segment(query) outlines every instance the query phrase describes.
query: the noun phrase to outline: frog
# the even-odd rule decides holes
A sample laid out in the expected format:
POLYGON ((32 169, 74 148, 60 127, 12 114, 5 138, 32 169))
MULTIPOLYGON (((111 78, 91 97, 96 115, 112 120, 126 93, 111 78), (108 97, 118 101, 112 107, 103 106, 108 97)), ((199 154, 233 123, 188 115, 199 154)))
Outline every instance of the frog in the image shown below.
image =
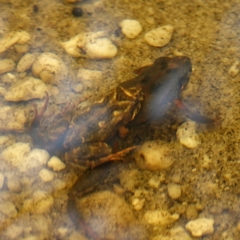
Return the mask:
POLYGON ((58 148, 63 149, 65 161, 93 168, 102 164, 108 161, 122 160, 128 154, 134 150, 138 146, 132 146, 122 150, 113 152, 111 144, 111 140, 125 130, 132 124, 136 125, 155 122, 163 116, 173 102, 191 118, 202 123, 210 123, 212 120, 197 113, 192 112, 183 102, 181 98, 181 92, 186 86, 190 78, 192 67, 190 58, 183 56, 177 57, 160 57, 156 59, 152 65, 146 66, 138 69, 138 75, 134 78, 120 83, 105 95, 98 98, 88 106, 84 107, 65 107, 63 111, 49 118, 44 118, 44 113, 47 107, 49 99, 48 94, 40 114, 35 108, 35 116, 33 120, 30 135, 37 141, 46 146, 48 151, 53 152, 58 148))

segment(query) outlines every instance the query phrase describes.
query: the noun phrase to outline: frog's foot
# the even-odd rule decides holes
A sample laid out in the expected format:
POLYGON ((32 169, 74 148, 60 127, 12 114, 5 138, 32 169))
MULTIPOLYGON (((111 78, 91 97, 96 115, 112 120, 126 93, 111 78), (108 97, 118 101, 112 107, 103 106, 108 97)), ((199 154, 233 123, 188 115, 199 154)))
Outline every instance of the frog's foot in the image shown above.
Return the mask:
POLYGON ((184 112, 187 117, 194 121, 195 121, 199 123, 208 124, 216 122, 214 120, 207 117, 201 115, 201 114, 194 112, 191 111, 182 101, 183 100, 177 99, 175 102, 175 104, 178 108, 184 112))
POLYGON ((85 166, 90 168, 94 168, 104 163, 111 161, 116 161, 123 160, 125 156, 134 150, 138 146, 133 146, 117 152, 115 153, 110 153, 104 157, 94 158, 92 160, 86 159, 81 159, 81 157, 77 158, 72 156, 70 152, 65 153, 65 160, 71 162, 71 161, 80 165, 85 166))
POLYGON ((137 146, 132 146, 134 147, 130 147, 123 150, 109 155, 105 157, 102 157, 96 160, 90 161, 89 160, 84 163, 88 166, 88 167, 93 168, 98 166, 106 162, 112 161, 116 161, 123 160, 126 155, 131 152, 135 149, 136 149, 137 146))
POLYGON ((46 97, 46 98, 43 106, 39 114, 37 108, 35 104, 33 104, 34 112, 34 117, 32 121, 31 120, 31 124, 30 126, 34 128, 34 127, 38 127, 39 126, 41 121, 43 118, 45 112, 47 108, 49 101, 49 94, 46 92, 45 91, 46 97))

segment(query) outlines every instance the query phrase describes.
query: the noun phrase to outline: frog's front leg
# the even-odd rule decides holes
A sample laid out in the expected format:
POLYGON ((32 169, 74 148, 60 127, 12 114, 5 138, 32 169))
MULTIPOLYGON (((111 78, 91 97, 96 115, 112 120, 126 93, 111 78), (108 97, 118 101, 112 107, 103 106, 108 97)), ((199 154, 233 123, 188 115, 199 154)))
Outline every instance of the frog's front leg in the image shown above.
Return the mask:
POLYGON ((136 148, 136 146, 130 147, 112 154, 112 150, 109 144, 102 142, 95 142, 93 143, 85 143, 80 146, 69 151, 65 153, 65 160, 67 161, 76 163, 85 166, 92 168, 96 167, 97 166, 109 161, 115 161, 122 160, 125 156, 136 148))

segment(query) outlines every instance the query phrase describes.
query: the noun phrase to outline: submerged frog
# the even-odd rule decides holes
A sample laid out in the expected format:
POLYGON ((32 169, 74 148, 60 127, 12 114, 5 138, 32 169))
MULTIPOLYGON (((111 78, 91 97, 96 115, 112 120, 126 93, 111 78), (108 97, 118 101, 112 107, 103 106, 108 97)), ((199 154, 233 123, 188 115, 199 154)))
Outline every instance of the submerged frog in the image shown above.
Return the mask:
POLYGON ((181 92, 188 83, 192 68, 191 62, 188 57, 181 56, 172 58, 166 57, 161 57, 155 60, 153 64, 140 69, 138 76, 130 80, 121 83, 107 94, 87 107, 79 108, 72 108, 66 107, 63 112, 49 118, 44 118, 44 112, 48 103, 48 96, 40 114, 36 113, 31 130, 31 134, 35 140, 46 146, 49 151, 54 151, 58 148, 64 149, 65 155, 65 160, 70 161, 93 168, 94 167, 108 161, 120 160, 128 153, 135 149, 135 146, 113 153, 111 146, 111 139, 118 133, 124 136, 125 126, 131 123, 136 124, 147 122, 151 123, 156 121, 164 115, 170 103, 176 102, 192 119, 206 123, 213 121, 191 111, 181 102, 181 92))

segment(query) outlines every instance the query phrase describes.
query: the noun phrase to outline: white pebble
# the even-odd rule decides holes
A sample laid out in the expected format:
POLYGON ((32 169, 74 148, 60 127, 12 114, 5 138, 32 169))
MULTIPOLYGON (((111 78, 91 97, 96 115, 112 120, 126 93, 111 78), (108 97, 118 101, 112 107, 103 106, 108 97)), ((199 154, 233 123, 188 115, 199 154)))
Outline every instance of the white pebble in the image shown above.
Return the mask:
POLYGON ((27 122, 26 113, 24 109, 17 108, 12 106, 5 106, 0 108, 0 125, 4 126, 5 129, 7 133, 7 131, 11 131, 22 132, 26 130, 25 126, 27 122))
POLYGON ((16 65, 14 61, 10 59, 2 59, 4 60, 0 60, 0 74, 1 74, 12 71, 15 69, 15 65, 16 65))
POLYGON ((194 148, 198 146, 201 142, 200 143, 199 138, 196 132, 196 129, 197 125, 195 122, 191 121, 188 121, 182 124, 182 125, 178 127, 177 133, 177 137, 182 145, 183 145, 188 148, 194 148))
POLYGON ((39 173, 39 177, 43 180, 41 181, 47 182, 52 181, 54 178, 54 173, 51 171, 47 169, 43 168, 39 173))
POLYGON ((174 160, 171 154, 172 154, 172 148, 167 144, 161 141, 148 141, 150 142, 146 142, 135 151, 134 157, 139 167, 143 169, 152 170, 160 170, 169 168, 173 163, 174 160))
POLYGON ((133 208, 136 210, 141 210, 142 209, 144 205, 145 199, 141 198, 143 199, 136 198, 133 198, 132 201, 133 208))
POLYGON ((0 189, 1 189, 4 183, 4 176, 1 172, 0 174, 0 189))
POLYGON ((55 83, 55 84, 63 80, 68 76, 68 72, 67 68, 61 58, 57 56, 57 55, 50 52, 46 52, 44 53, 43 53, 37 58, 32 67, 32 71, 35 76, 40 78, 43 82, 48 83, 55 83))
POLYGON ((165 25, 165 26, 154 29, 145 34, 144 38, 147 43, 152 46, 159 47, 161 47, 167 44, 168 44, 171 39, 174 28, 170 25, 165 25))
POLYGON ((0 203, 0 212, 1 212, 9 217, 16 217, 17 213, 17 211, 14 204, 13 203, 9 201, 5 201, 5 202, 0 203))
POLYGON ((31 77, 26 77, 25 79, 21 80, 18 81, 9 88, 5 94, 5 100, 10 101, 18 102, 19 101, 27 101, 33 99, 39 98, 41 99, 45 97, 46 95, 47 88, 44 82, 39 79, 38 79, 31 77))
POLYGON ((107 59, 115 57, 117 53, 117 49, 115 45, 107 38, 99 38, 97 39, 96 39, 92 42, 87 42, 84 48, 88 57, 91 59, 107 59))
POLYGON ((200 218, 195 220, 190 221, 186 224, 185 228, 190 231, 193 237, 200 237, 204 235, 211 234, 214 232, 214 226, 213 228, 214 220, 212 219, 204 218, 200 218))
POLYGON ((142 30, 142 27, 139 21, 131 19, 127 19, 123 20, 120 24, 120 26, 122 29, 123 34, 127 37, 131 39, 135 38, 139 35, 142 30))
POLYGON ((168 194, 170 197, 170 198, 174 199, 178 199, 181 195, 181 186, 177 184, 173 183, 169 183, 168 186, 168 194))
POLYGON ((165 225, 170 224, 178 220, 179 218, 179 214, 173 214, 171 215, 168 211, 160 210, 148 210, 144 215, 145 220, 150 224, 152 224, 157 225, 157 224, 161 225, 165 225))
POLYGON ((67 184, 66 182, 60 179, 55 179, 52 181, 52 185, 55 191, 64 190, 62 189, 66 188, 67 184))
POLYGON ((230 67, 228 73, 230 77, 235 77, 239 72, 239 61, 235 61, 230 67))
POLYGON ((28 53, 24 55, 19 61, 17 65, 17 70, 18 72, 22 72, 26 71, 31 68, 31 67, 36 59, 36 54, 28 53))
POLYGON ((100 32, 94 32, 84 33, 77 35, 68 41, 66 42, 61 43, 62 47, 64 48, 67 53, 75 57, 86 57, 92 59, 104 59, 113 58, 117 53, 117 49, 115 45, 107 38, 105 33, 102 31, 98 31, 100 32), (79 50, 82 49, 82 51, 79 50))
POLYGON ((22 165, 24 161, 24 159, 30 151, 30 145, 26 143, 18 142, 3 150, 1 155, 4 161, 5 161, 11 164, 11 165, 20 169, 22 169, 22 165))
POLYGON ((148 182, 149 186, 156 189, 159 187, 160 183, 160 178, 158 179, 154 177, 150 178, 150 180, 148 182))
POLYGON ((65 163, 62 162, 58 157, 54 156, 48 161, 48 167, 52 168, 54 171, 60 171, 62 170, 66 167, 65 163))
POLYGON ((0 53, 4 52, 5 51, 13 45, 17 43, 20 44, 24 44, 28 43, 31 38, 29 33, 28 33, 24 31, 19 31, 17 32, 12 32, 10 33, 6 36, 0 40, 0 53))

